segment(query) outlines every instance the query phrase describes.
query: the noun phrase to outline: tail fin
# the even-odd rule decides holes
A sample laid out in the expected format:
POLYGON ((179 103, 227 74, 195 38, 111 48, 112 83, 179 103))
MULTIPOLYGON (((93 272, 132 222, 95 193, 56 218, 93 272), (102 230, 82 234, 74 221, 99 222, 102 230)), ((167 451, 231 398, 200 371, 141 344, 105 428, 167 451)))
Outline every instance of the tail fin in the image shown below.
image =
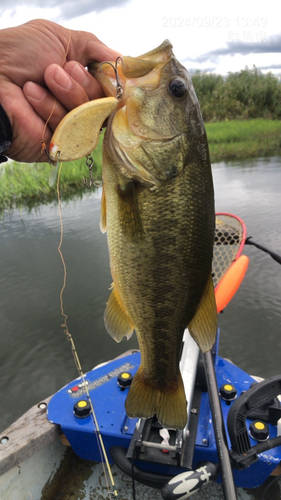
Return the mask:
POLYGON ((140 367, 134 377, 125 403, 125 407, 127 415, 132 418, 151 418, 155 413, 159 421, 164 427, 176 429, 181 429, 185 427, 187 420, 187 405, 182 378, 180 372, 177 385, 172 389, 168 388, 162 391, 146 383, 140 367))

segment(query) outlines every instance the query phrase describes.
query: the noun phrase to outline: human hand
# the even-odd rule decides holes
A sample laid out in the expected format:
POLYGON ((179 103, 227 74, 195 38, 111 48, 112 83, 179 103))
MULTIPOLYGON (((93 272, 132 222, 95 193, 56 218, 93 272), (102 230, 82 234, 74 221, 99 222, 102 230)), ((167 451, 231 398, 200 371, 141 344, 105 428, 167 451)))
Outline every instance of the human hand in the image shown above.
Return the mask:
POLYGON ((0 102, 8 115, 13 131, 13 138, 7 154, 11 158, 17 161, 34 162, 47 161, 46 154, 41 151, 41 140, 48 144, 56 127, 67 112, 85 102, 105 96, 98 82, 84 67, 94 61, 115 60, 119 54, 106 46, 92 34, 80 31, 70 30, 52 22, 43 20, 35 20, 18 27, 0 30, 0 102), (45 132, 45 125, 48 120, 45 132))

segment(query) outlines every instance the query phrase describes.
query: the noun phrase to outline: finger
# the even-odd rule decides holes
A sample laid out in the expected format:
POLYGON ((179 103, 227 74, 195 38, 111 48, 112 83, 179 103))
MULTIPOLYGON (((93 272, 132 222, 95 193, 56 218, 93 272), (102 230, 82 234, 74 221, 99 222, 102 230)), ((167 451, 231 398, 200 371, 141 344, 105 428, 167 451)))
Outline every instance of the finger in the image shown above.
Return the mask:
POLYGON ((117 57, 121 55, 118 51, 113 50, 108 47, 103 43, 94 35, 90 33, 81 31, 74 31, 74 29, 71 33, 71 43, 69 53, 69 59, 79 61, 83 66, 87 66, 92 62, 96 61, 101 62, 107 60, 114 61, 117 57))
POLYGON ((48 126, 53 132, 55 129, 62 119, 67 113, 66 108, 59 103, 55 97, 48 91, 34 82, 27 82, 23 88, 23 92, 27 100, 31 105, 38 116, 40 116, 45 123, 48 122, 48 126))
MULTIPOLYGON (((41 151, 41 142, 44 130, 45 123, 26 99, 24 93, 18 86, 7 82, 5 86, 5 91, 2 97, 2 104, 7 113, 11 123, 13 131, 13 136, 11 145, 7 153, 9 157, 17 161, 29 162, 38 161, 47 161, 47 157, 41 151)), ((51 131, 46 127, 44 141, 49 141, 51 137, 51 131)))
POLYGON ((96 39, 96 41, 89 41, 85 52, 85 56, 87 59, 87 65, 92 62, 96 61, 100 62, 108 60, 111 61, 115 61, 117 57, 121 56, 121 53, 111 49, 101 42, 100 40, 96 39))
POLYGON ((65 64, 64 69, 86 92, 89 100, 95 100, 93 99, 104 97, 104 93, 100 85, 96 79, 79 63, 75 61, 70 61, 65 64))
POLYGON ((81 85, 74 80, 63 68, 56 64, 52 64, 47 67, 44 75, 46 84, 51 93, 57 98, 61 105, 65 107, 68 111, 88 101, 89 99, 86 92, 81 85))

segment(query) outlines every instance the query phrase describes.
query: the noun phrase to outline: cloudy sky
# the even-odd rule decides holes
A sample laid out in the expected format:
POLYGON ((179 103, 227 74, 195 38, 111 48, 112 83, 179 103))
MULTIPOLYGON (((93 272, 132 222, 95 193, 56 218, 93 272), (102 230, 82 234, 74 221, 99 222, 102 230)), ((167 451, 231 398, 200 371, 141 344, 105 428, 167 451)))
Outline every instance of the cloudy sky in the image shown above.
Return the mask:
POLYGON ((1 28, 15 26, 36 18, 45 18, 59 23, 69 28, 90 31, 100 38, 104 43, 126 55, 139 55, 158 46, 166 37, 173 43, 175 56, 190 70, 200 69, 224 74, 255 66, 265 72, 271 71, 281 76, 281 57, 280 0, 268 0, 264 2, 250 2, 246 0, 238 0, 234 2, 197 0, 191 2, 184 0, 49 0, 45 3, 40 0, 0 0, 1 28))

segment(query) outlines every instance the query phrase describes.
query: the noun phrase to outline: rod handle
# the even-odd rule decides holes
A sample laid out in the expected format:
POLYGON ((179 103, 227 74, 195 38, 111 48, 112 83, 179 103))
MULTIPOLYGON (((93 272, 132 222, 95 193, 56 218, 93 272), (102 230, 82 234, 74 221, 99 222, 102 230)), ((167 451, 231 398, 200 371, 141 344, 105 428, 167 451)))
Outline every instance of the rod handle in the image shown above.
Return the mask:
POLYGON ((216 479, 218 474, 218 465, 211 462, 204 462, 198 469, 184 472, 176 476, 169 481, 162 489, 161 493, 164 500, 185 500, 189 498, 199 490, 203 485, 208 483, 216 479))

